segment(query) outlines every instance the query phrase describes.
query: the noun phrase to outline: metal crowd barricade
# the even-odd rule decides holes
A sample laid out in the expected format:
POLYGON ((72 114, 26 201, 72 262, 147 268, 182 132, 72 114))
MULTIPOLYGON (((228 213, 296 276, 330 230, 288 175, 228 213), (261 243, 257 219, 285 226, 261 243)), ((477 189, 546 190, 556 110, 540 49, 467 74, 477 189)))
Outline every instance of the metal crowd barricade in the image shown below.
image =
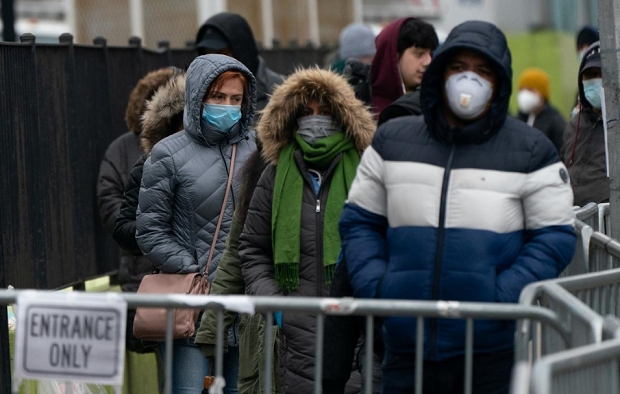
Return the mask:
MULTIPOLYGON (((417 337, 419 342, 423 339, 424 318, 466 319, 466 332, 464 340, 465 357, 464 394, 472 393, 472 383, 474 324, 474 319, 531 320, 552 328, 559 333, 559 337, 569 342, 578 333, 571 333, 570 329, 556 312, 543 308, 528 305, 510 304, 389 300, 343 299, 292 297, 201 296, 179 295, 147 295, 128 293, 121 293, 117 295, 125 300, 128 308, 145 307, 167 308, 168 312, 168 330, 166 339, 165 366, 165 394, 171 393, 172 358, 172 308, 183 307, 207 309, 217 309, 216 375, 221 379, 223 360, 223 306, 222 299, 239 300, 252 303, 256 312, 269 316, 275 311, 317 314, 317 324, 314 393, 322 393, 323 337, 323 323, 326 314, 366 316, 366 364, 372 366, 373 346, 373 316, 408 316, 417 318, 417 337)), ((423 346, 416 349, 416 380, 415 393, 422 394, 423 346)), ((271 392, 272 349, 267 345, 265 368, 265 392, 271 392)), ((20 291, 14 290, 1 290, 0 295, 0 304, 10 304, 15 302, 20 291)), ((273 320, 266 317, 265 337, 267 343, 271 343, 273 320)), ((370 394, 372 390, 372 374, 365 375, 365 393, 370 394)), ((105 300, 106 293, 90 294, 89 297, 100 297, 105 300)), ((48 292, 40 291, 35 293, 44 297, 48 292)))
POLYGON ((516 359, 520 361, 535 360, 541 356, 585 345, 602 342, 604 318, 595 312, 565 289, 553 281, 543 281, 530 284, 524 288, 521 294, 519 303, 523 305, 537 305, 555 312, 562 323, 566 326, 566 330, 569 334, 568 339, 561 336, 558 331, 552 330, 545 326, 527 320, 521 321, 517 324, 516 341, 515 345, 516 359))
MULTIPOLYGON (((617 336, 620 331, 620 321, 616 318, 608 317, 605 321, 607 335, 615 337, 600 344, 589 345, 545 356, 536 362, 530 371, 525 372, 519 371, 519 377, 527 378, 526 373, 530 374, 531 381, 530 388, 532 394, 594 393, 601 394, 617 394, 620 390, 620 337, 617 336)), ((525 394, 529 392, 522 382, 513 386, 512 394, 525 394)))
POLYGON ((589 253, 588 272, 596 272, 618 268, 620 268, 620 244, 619 242, 600 232, 594 232, 590 238, 589 253))
POLYGON ((553 282, 562 287, 580 300, 595 312, 601 316, 612 315, 620 318, 620 269, 608 270, 553 280, 553 282))
POLYGON ((577 237, 575 252, 573 258, 567 267, 559 276, 563 277, 581 274, 589 272, 589 260, 590 240, 594 232, 591 226, 586 225, 585 223, 577 219, 575 222, 574 226, 577 237))
POLYGON ((598 205, 598 227, 597 231, 601 232, 606 235, 611 236, 610 210, 610 203, 602 203, 598 205))
POLYGON ((599 229, 599 209, 596 203, 591 202, 582 207, 575 207, 574 210, 576 219, 595 229, 599 229))

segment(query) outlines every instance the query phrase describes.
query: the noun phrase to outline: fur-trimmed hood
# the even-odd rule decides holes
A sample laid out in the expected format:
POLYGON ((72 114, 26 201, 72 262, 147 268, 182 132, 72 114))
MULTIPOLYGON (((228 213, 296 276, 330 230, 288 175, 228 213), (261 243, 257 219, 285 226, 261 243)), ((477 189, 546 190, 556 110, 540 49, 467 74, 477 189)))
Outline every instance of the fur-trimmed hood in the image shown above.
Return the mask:
POLYGON ((125 119, 127 126, 134 134, 138 135, 142 132, 141 125, 141 118, 146 109, 146 102, 151 99, 155 92, 169 80, 175 72, 175 68, 171 67, 167 67, 152 71, 147 74, 141 79, 138 82, 131 92, 128 100, 128 104, 125 113, 125 119))
POLYGON ((303 109, 315 97, 332 107, 334 119, 341 122, 345 134, 353 138, 356 146, 360 153, 370 144, 376 128, 372 115, 362 102, 356 98, 353 90, 344 78, 334 72, 315 68, 298 70, 275 89, 271 99, 263 111, 257 127, 257 134, 263 146, 263 156, 268 163, 277 164, 281 150, 290 143, 297 128, 297 119, 303 109))
POLYGON ((159 88, 152 98, 147 104, 147 108, 142 117, 141 147, 144 152, 149 154, 153 146, 158 142, 168 136, 178 131, 177 127, 182 124, 182 116, 185 104, 185 72, 178 71, 164 86, 159 88))

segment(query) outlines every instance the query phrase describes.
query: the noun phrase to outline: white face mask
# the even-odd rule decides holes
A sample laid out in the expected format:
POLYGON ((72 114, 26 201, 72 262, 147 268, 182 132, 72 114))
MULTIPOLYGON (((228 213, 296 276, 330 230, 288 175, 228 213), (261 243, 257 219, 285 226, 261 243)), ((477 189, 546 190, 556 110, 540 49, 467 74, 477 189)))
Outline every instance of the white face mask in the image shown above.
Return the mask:
POLYGON ((517 102, 519 110, 525 114, 529 114, 541 105, 543 101, 541 95, 535 92, 527 90, 522 90, 518 92, 517 98, 517 102))
POLYGON ((445 87, 449 106, 453 113, 460 118, 468 120, 473 119, 483 113, 493 93, 493 88, 490 82, 474 72, 470 71, 465 71, 451 76, 446 80, 445 87))

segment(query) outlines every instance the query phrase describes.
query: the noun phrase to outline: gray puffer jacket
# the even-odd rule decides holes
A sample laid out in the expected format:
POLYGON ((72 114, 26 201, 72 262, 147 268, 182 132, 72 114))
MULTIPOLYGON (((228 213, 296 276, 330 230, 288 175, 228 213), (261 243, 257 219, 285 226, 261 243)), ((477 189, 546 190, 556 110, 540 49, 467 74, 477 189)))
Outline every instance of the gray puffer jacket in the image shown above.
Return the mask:
MULTIPOLYGON (((187 70, 184 118, 184 130, 162 140, 154 146, 149 157, 145 163, 139 197, 136 230, 136 239, 142 251, 153 263, 155 267, 166 273, 189 273, 204 270, 207 261, 225 192, 233 144, 237 144, 235 174, 239 173, 245 161, 256 148, 254 134, 250 131, 256 104, 256 86, 254 76, 238 60, 222 55, 205 55, 196 58, 187 70), (243 110, 241 120, 226 134, 207 128, 205 123, 201 121, 202 102, 209 85, 221 74, 227 71, 240 71, 245 75, 248 82, 250 100, 243 110)), ((212 280, 225 246, 233 215, 235 196, 238 192, 238 177, 234 175, 232 192, 229 197, 209 272, 212 280)))

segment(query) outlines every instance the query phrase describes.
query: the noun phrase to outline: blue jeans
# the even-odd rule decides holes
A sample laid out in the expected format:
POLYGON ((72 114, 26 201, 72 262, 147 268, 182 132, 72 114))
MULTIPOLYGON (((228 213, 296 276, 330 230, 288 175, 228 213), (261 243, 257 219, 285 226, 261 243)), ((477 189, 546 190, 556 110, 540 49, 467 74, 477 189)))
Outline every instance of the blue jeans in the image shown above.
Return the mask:
MULTIPOLYGON (((510 380, 514 360, 514 352, 512 350, 497 353, 473 355, 472 392, 476 394, 507 394, 509 390, 510 380)), ((464 355, 437 362, 423 361, 423 393, 453 394, 462 394, 464 389, 464 381, 465 365, 464 355)), ((386 350, 385 356, 382 367, 383 372, 382 393, 389 394, 413 393, 415 385, 415 354, 396 354, 386 350)))
MULTIPOLYGON (((176 339, 173 344, 172 387, 172 394, 200 394, 203 389, 203 380, 205 376, 212 374, 208 359, 204 357, 200 347, 194 344, 194 338, 176 339)), ((239 363, 239 347, 228 346, 228 350, 224 355, 223 365, 224 373, 223 375, 226 382, 224 393, 229 394, 234 394, 238 393, 237 386, 239 363)), ((163 357, 165 358, 165 343, 161 342, 160 345, 163 357)))

